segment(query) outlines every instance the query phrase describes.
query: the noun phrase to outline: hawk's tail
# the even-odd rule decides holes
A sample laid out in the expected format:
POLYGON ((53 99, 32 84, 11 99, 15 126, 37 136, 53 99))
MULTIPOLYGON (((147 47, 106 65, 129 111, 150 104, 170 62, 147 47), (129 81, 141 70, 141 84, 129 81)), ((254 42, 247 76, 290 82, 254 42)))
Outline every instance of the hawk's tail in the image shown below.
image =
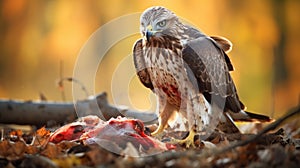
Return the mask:
POLYGON ((257 114, 245 111, 245 112, 251 119, 249 120, 253 121, 266 122, 270 122, 274 120, 268 116, 259 114, 257 114))
POLYGON ((236 113, 231 112, 230 115, 234 121, 238 121, 251 122, 256 122, 254 121, 261 122, 270 122, 274 121, 273 119, 265 115, 259 114, 257 114, 250 112, 242 110, 240 112, 236 113))

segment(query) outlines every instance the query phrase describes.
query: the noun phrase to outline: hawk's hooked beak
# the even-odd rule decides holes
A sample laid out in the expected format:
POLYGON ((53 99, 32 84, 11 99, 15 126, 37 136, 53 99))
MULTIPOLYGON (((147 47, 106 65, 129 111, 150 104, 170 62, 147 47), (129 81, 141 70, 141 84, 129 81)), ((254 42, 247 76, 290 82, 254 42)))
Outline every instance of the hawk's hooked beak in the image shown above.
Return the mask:
POLYGON ((149 42, 151 37, 152 36, 153 36, 155 32, 154 33, 153 29, 151 25, 148 25, 146 28, 145 36, 147 41, 149 42))

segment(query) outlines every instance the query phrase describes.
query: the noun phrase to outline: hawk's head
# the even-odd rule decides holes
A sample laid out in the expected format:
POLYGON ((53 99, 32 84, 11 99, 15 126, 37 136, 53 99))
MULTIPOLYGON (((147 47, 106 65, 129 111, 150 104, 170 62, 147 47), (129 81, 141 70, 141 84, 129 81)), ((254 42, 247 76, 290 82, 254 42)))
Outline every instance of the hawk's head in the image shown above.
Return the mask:
POLYGON ((172 12, 164 7, 156 6, 157 7, 152 7, 145 10, 141 16, 140 21, 140 30, 143 37, 148 41, 152 38, 163 38, 163 36, 170 36, 177 37, 181 32, 182 34, 183 25, 179 20, 177 16, 172 12))

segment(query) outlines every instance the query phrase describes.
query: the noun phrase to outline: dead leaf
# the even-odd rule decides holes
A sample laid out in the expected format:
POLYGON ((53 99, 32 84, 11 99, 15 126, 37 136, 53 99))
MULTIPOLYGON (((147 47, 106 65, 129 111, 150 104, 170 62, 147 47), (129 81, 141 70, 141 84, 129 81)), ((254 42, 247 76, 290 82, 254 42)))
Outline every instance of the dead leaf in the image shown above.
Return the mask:
POLYGON ((51 132, 44 127, 41 128, 36 131, 36 135, 42 137, 46 137, 50 136, 50 134, 51 132))
POLYGON ((15 154, 15 155, 19 156, 23 155, 26 149, 26 144, 22 141, 16 141, 18 142, 14 142, 11 146, 11 147, 13 150, 15 154))
POLYGON ((52 143, 48 143, 45 147, 40 154, 49 158, 56 158, 64 154, 62 151, 62 149, 58 146, 52 143))
POLYGON ((46 146, 49 141, 50 135, 50 131, 48 130, 44 127, 43 127, 39 129, 38 129, 35 134, 32 144, 32 145, 36 146, 40 146, 42 147, 46 146))

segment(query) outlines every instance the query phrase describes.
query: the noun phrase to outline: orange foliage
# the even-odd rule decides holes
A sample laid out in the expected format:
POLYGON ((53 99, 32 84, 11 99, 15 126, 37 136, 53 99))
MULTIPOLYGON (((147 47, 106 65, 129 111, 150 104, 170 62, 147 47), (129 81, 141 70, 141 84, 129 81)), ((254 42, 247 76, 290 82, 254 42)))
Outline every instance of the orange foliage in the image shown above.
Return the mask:
MULTIPOLYGON (((220 1, 216 0, 204 1, 193 0, 189 1, 178 0, 150 1, 134 0, 130 2, 122 0, 98 1, 29 1, 21 0, 15 1, 5 0, 0 2, 0 23, 1 27, 0 32, 1 39, 0 46, 0 97, 10 98, 33 99, 37 97, 39 92, 43 92, 50 100, 61 100, 61 95, 54 82, 59 78, 59 62, 64 61, 63 76, 72 76, 78 53, 83 45, 98 28, 121 16, 143 11, 150 6, 159 5, 165 6, 173 11, 179 16, 210 35, 220 35, 226 37, 233 42, 233 49, 230 55, 236 70, 232 74, 237 85, 242 100, 250 110, 269 115, 273 108, 276 113, 285 111, 298 102, 298 96, 300 92, 299 79, 299 57, 298 46, 300 45, 299 32, 300 27, 299 18, 300 1, 262 1, 258 0, 248 1, 220 1), (284 34, 283 59, 287 77, 278 83, 273 83, 274 69, 283 67, 274 67, 274 53, 282 40, 284 34), (273 104, 274 100, 280 105, 273 104), (278 96, 274 99, 273 93, 278 96), (283 23, 278 19, 283 18, 283 23)), ((90 93, 106 91, 111 95, 112 77, 116 69, 124 58, 130 55, 133 43, 140 37, 138 32, 134 36, 130 36, 114 45, 107 53, 100 65, 93 84, 87 84, 83 81, 90 93)), ((129 87, 130 94, 119 93, 115 96, 109 96, 111 102, 117 97, 119 103, 132 107, 143 109, 154 107, 153 98, 147 102, 149 93, 135 78, 126 79, 122 76, 120 84, 126 86, 126 91, 129 87)), ((66 85, 64 90, 68 100, 72 100, 71 85, 66 85)), ((132 72, 133 67, 132 63, 127 65, 123 72, 132 72)), ((138 28, 140 20, 136 20, 132 26, 138 28)), ((123 31, 123 25, 115 31, 123 31)))

